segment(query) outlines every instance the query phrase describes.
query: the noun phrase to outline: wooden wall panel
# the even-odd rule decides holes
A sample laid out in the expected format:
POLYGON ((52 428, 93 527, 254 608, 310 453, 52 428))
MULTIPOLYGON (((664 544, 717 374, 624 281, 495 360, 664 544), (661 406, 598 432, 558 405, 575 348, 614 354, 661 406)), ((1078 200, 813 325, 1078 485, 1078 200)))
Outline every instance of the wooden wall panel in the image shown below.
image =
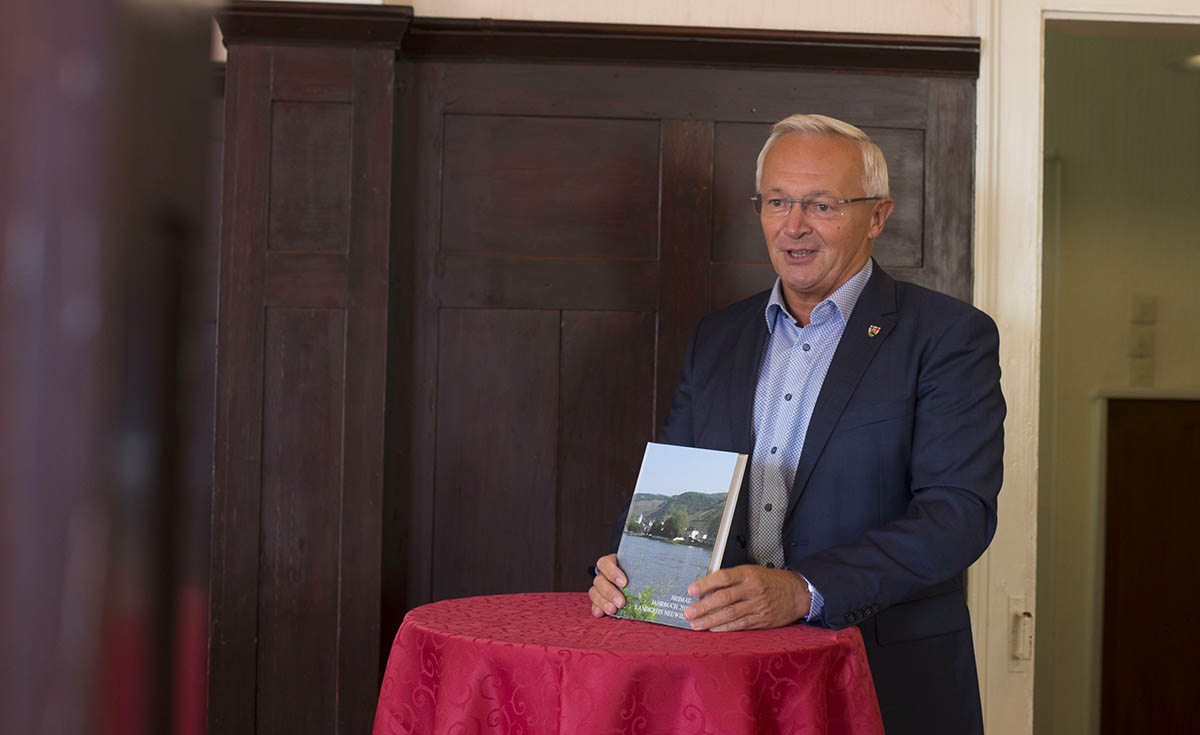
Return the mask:
POLYGON ((897 204, 883 231, 874 244, 874 255, 883 268, 921 268, 923 263, 925 235, 924 230, 927 197, 926 182, 925 131, 866 127, 865 131, 880 148, 888 162, 890 195, 897 204))
POLYGON ((348 237, 351 106, 347 104, 330 104, 275 102, 271 110, 272 129, 271 133, 269 247, 273 250, 342 252, 346 250, 348 237))
POLYGON ((222 733, 368 732, 377 688, 382 489, 394 59, 391 50, 276 46, 240 43, 231 41, 226 80, 226 136, 217 381, 218 387, 214 489, 209 728, 222 733))
POLYGON ((668 411, 689 334, 696 321, 711 309, 705 299, 709 289, 709 254, 712 248, 713 145, 714 127, 710 121, 670 120, 665 122, 662 146, 663 167, 661 225, 661 256, 663 271, 657 287, 659 299, 659 333, 656 345, 655 426, 661 425, 668 411))
POLYGON ((660 267, 658 262, 609 259, 582 260, 503 258, 483 256, 444 255, 437 259, 440 273, 436 284, 439 304, 465 308, 556 308, 618 310, 655 310, 658 301, 657 289, 660 267))
POLYGON ((269 156, 271 59, 268 49, 232 47, 229 51, 226 75, 226 124, 221 239, 213 495, 212 558, 210 592, 209 730, 244 735, 255 732, 256 651, 259 574, 260 481, 262 452, 264 260, 266 245, 266 212, 261 203, 267 198, 269 156))
POLYGON ((772 124, 767 122, 751 123, 722 122, 715 125, 713 151, 714 166, 713 177, 713 243, 710 259, 714 262, 769 263, 758 216, 754 212, 749 198, 755 194, 755 162, 772 124))
POLYGON ((272 99, 278 101, 325 102, 351 102, 353 98, 352 90, 345 82, 354 74, 355 54, 352 48, 327 47, 322 49, 320 55, 314 55, 311 48, 282 46, 275 46, 272 51, 274 59, 272 85, 272 99))
POLYGON ((448 214, 442 220, 441 250, 454 253, 567 258, 654 258, 657 250, 658 125, 653 121, 507 116, 446 115, 443 204, 448 214))
POLYGON ((551 590, 554 584, 557 457, 555 450, 558 413, 559 313, 555 311, 466 310, 448 309, 441 311, 438 326, 441 337, 438 353, 436 484, 434 490, 434 543, 432 557, 432 592, 435 599, 524 590, 551 590))
MULTIPOLYGON (((456 96, 442 100, 444 114, 544 116, 632 120, 686 119, 731 122, 771 123, 798 111, 818 111, 841 119, 861 121, 868 126, 923 129, 927 122, 930 79, 912 75, 877 73, 844 74, 780 68, 690 68, 666 65, 652 66, 576 63, 458 62, 422 61, 438 67, 428 71, 438 88, 456 90, 456 96)), ((971 80, 946 79, 947 84, 964 83, 973 88, 971 80)))
POLYGON ((596 551, 609 544, 612 522, 634 485, 645 443, 654 435, 653 407, 656 322, 653 312, 566 311, 562 318, 560 393, 557 442, 558 474, 556 567, 554 589, 586 591, 591 579, 584 571, 595 562, 596 551))
POLYGON ((345 311, 340 309, 268 309, 265 321, 265 374, 272 378, 265 382, 261 495, 262 513, 257 661, 257 733, 333 732, 335 726, 339 555, 339 521, 342 486, 342 395, 344 383, 345 311), (299 692, 305 693, 302 707, 295 699, 299 692))

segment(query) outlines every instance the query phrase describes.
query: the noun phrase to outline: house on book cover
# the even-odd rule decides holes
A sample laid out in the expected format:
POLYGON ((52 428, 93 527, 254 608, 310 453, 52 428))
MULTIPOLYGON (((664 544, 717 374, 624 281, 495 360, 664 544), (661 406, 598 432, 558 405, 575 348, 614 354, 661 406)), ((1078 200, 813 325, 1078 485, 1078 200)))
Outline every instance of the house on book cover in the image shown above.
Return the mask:
POLYGON ((625 524, 618 552, 618 562, 629 579, 624 591, 627 603, 617 616, 688 628, 683 612, 694 600, 687 596, 686 589, 693 581, 719 568, 747 457, 736 453, 648 443, 625 524))

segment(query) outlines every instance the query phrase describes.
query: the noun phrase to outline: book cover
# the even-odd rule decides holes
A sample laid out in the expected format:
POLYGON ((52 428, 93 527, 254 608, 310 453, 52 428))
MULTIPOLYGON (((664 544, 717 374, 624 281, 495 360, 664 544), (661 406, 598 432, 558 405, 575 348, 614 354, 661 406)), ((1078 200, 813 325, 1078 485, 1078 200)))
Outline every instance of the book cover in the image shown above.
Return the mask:
POLYGON ((618 549, 618 561, 629 583, 623 590, 627 604, 617 612, 617 616, 686 628, 690 626, 682 612, 695 601, 685 592, 691 583, 720 567, 748 456, 731 452, 648 443, 618 549))

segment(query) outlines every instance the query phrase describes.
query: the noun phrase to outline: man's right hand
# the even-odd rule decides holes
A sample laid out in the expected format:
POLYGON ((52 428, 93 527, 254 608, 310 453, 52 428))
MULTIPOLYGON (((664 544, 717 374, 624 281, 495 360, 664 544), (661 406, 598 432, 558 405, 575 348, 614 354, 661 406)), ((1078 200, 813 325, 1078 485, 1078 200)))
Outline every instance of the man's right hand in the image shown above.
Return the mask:
POLYGON ((624 606, 626 601, 620 589, 627 585, 627 578, 617 563, 616 553, 604 556, 597 560, 596 567, 598 572, 589 591, 589 596, 592 603, 592 615, 598 618, 606 615, 614 615, 618 609, 624 606))

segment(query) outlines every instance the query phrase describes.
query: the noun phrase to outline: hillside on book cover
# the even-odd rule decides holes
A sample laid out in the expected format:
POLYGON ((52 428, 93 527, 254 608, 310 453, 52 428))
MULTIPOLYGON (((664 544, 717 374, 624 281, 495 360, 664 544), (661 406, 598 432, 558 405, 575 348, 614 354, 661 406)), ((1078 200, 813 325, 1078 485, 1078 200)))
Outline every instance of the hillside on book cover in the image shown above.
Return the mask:
POLYGON ((730 452, 648 443, 618 550, 618 562, 629 580, 623 591, 627 601, 616 616, 688 628, 683 612, 695 599, 687 596, 686 589, 693 581, 719 568, 746 464, 746 455, 730 452))

